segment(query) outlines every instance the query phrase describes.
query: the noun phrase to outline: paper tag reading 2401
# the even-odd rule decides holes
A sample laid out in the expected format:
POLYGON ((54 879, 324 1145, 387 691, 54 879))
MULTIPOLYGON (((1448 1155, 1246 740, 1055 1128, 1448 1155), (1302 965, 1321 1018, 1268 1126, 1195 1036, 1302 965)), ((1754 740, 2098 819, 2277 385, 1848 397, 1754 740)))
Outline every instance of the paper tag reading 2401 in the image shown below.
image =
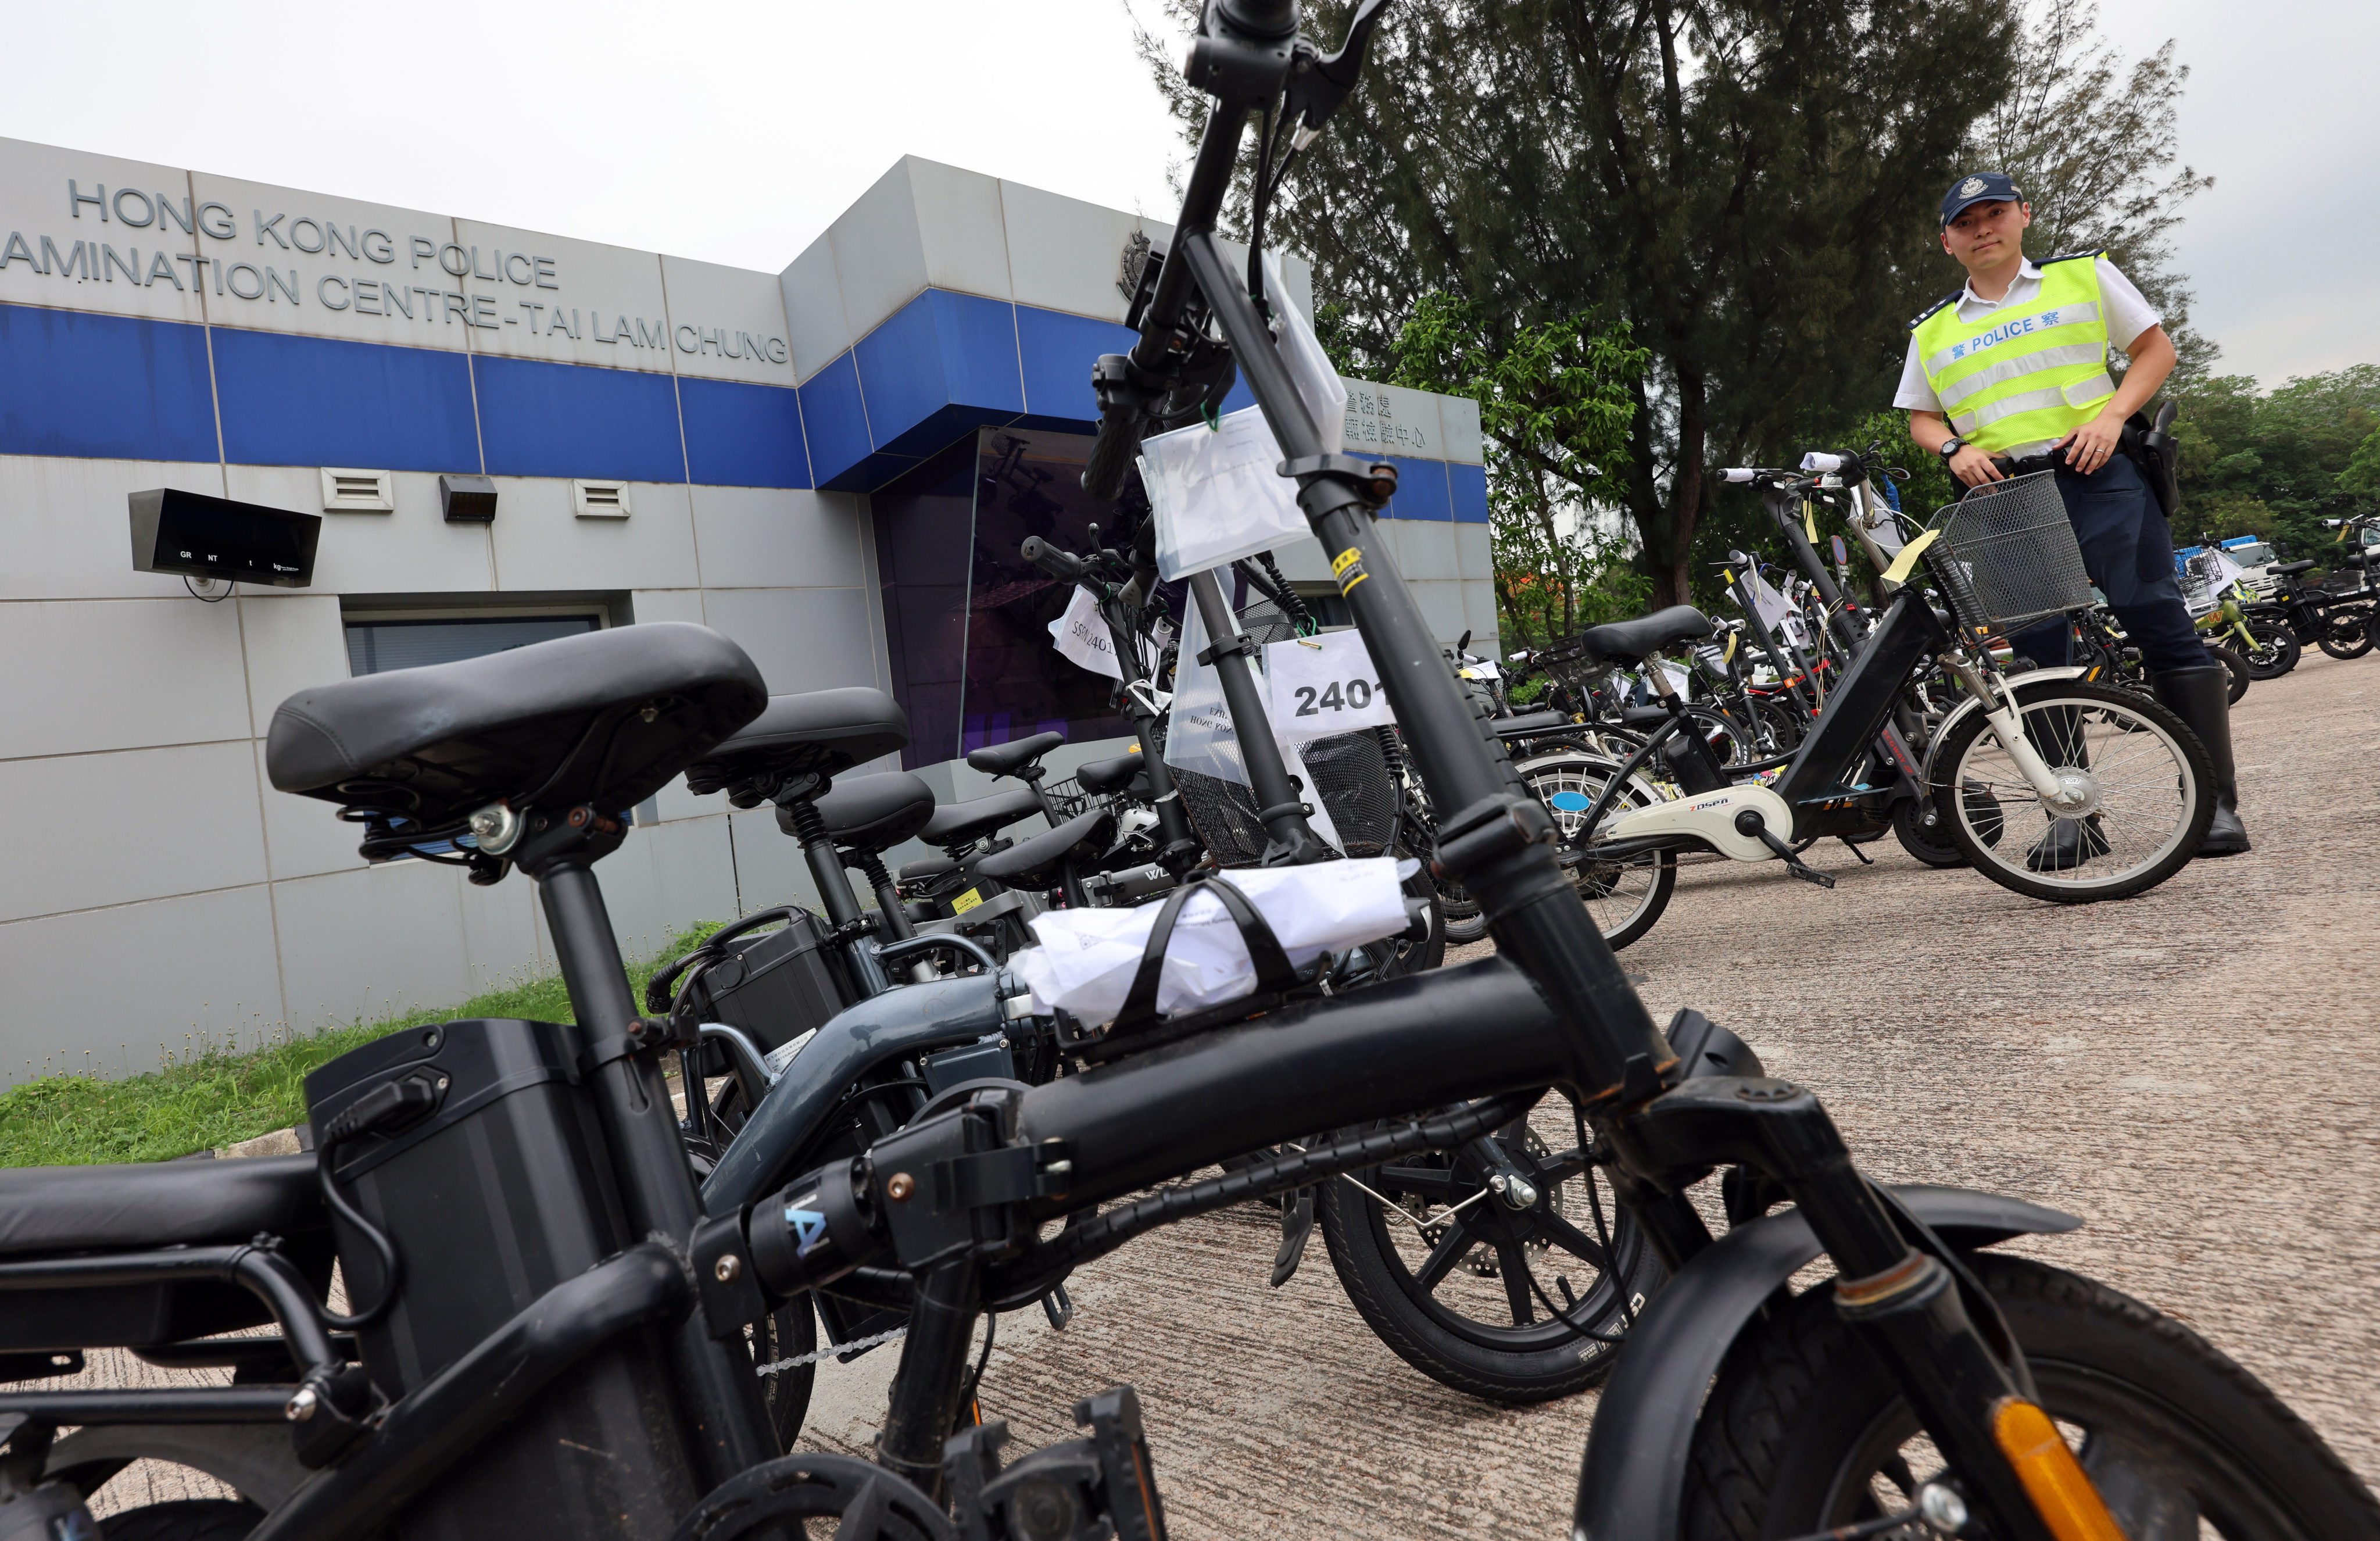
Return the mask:
POLYGON ((1390 725, 1395 722, 1387 697, 1358 632, 1349 631, 1268 644, 1264 651, 1269 710, 1277 734, 1284 739, 1302 739, 1390 725))

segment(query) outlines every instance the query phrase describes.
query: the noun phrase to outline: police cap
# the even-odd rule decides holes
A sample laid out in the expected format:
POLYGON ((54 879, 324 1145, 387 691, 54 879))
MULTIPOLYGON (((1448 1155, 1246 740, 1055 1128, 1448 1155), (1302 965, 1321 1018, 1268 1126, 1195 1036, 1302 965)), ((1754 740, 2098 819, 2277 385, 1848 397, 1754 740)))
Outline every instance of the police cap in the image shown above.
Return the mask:
POLYGON ((2022 195, 2005 173, 1981 172, 1963 176, 1952 184, 1941 203, 1941 224, 1944 228, 1965 209, 1978 203, 1993 201, 2022 202, 2022 195))

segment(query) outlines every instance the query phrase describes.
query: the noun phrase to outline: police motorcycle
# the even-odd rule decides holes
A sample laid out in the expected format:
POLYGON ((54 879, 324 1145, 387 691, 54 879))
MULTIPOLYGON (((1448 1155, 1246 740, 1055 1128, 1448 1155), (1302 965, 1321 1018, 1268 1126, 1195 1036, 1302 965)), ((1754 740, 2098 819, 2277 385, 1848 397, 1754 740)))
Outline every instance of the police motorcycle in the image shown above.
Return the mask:
MULTIPOLYGON (((1980 1194, 1879 1186, 1864 1178, 1812 1092, 1763 1075, 1750 1050, 1690 1012, 1657 1031, 1573 898, 1546 838, 1549 829, 1432 646, 1425 621, 1370 525, 1393 469, 1324 453, 1293 378, 1213 232, 1247 118, 1279 105, 1258 151, 1257 209, 1277 176, 1272 151, 1320 125, 1352 85, 1380 3, 1361 6, 1337 55, 1300 40, 1291 6, 1217 0, 1193 41, 1188 81, 1219 99, 1190 172, 1172 250, 1132 317, 1141 343, 1099 365, 1103 425, 1085 486, 1111 495, 1144 432, 1188 416, 1174 390, 1223 358, 1249 380, 1441 814, 1436 859, 1482 901, 1502 955, 1186 1031, 1144 1058, 1032 1089, 989 1088, 754 1205, 744 1232, 768 1294, 813 1290, 864 1268, 905 1274, 917 1299, 873 1474, 863 1479, 833 1457, 793 1456, 707 1499, 686 1533, 725 1539, 830 1504, 790 1495, 834 1486, 870 1515, 947 1516, 948 1535, 1160 1537, 1165 1524, 1148 1432, 1121 1389, 1075 1405, 1085 1438, 1008 1461, 998 1425, 951 1433, 975 1315, 1025 1303, 1075 1267, 1172 1219, 1448 1148, 1524 1116, 1551 1088, 1574 1106, 1579 1159, 1603 1174, 1674 1277, 1635 1314, 1589 1440, 1572 1530, 1588 1540, 1689 1535, 1982 1535, 2026 1540, 2195 1533, 2202 1519, 2227 1535, 2373 1535, 2380 1506, 2289 1409, 2189 1330, 2071 1273, 1981 1250, 2010 1235, 2070 1229, 2072 1218, 1980 1194), (1321 1119, 1342 1132, 1212 1179, 1181 1181, 1226 1154, 1293 1139, 1321 1119), (1714 1240, 1686 1192, 1720 1167, 1728 1235, 1714 1240), (1792 1295, 1791 1276, 1824 1253, 1836 1280, 1792 1295)), ((1862 661, 1948 646, 1949 625, 1888 612, 1862 661)), ((1479 1224, 1498 1223, 1489 1199, 1534 1178, 1524 1167, 1482 1191, 1479 1224)), ((1985 710, 2026 743, 2003 684, 1985 710)), ((1636 647, 1672 629, 1659 619, 1620 638, 1636 647)))

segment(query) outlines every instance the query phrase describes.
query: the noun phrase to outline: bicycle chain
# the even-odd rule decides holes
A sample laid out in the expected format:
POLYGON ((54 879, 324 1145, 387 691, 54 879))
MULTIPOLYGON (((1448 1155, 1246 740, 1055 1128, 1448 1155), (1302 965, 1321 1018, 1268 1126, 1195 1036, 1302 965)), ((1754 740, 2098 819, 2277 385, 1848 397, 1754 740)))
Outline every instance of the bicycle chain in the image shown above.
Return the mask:
POLYGON ((832 1344, 807 1354, 756 1367, 756 1375, 764 1377, 816 1363, 828 1357, 852 1353, 883 1344, 905 1337, 908 1329, 905 1326, 888 1331, 844 1344, 832 1344))

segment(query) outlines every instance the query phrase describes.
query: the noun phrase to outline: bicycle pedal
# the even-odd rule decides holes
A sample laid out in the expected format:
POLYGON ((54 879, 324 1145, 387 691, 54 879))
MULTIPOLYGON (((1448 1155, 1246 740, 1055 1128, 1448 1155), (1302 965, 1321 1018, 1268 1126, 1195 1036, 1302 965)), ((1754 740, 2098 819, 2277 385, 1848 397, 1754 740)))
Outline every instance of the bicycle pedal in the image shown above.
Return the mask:
POLYGON ((1787 868, 1791 876, 1830 891, 1837 882, 1831 875, 1813 868, 1798 861, 1788 859, 1787 868))

